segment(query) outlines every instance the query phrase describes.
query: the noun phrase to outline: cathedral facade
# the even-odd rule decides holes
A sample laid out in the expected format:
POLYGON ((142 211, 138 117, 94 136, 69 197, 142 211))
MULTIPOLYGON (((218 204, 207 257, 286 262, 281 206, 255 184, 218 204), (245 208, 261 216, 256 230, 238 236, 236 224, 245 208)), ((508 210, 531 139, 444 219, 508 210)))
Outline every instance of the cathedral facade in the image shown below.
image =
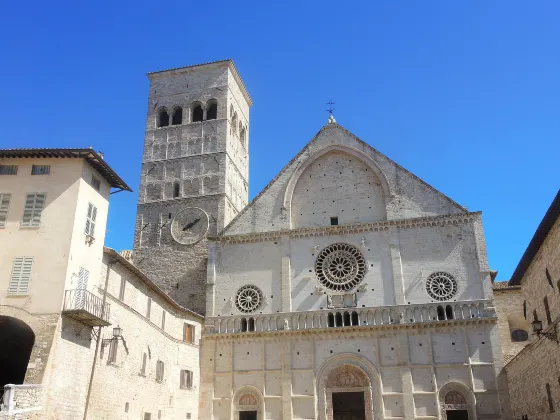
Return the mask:
POLYGON ((206 315, 201 348, 200 418, 220 420, 305 419, 501 419, 508 406, 499 333, 480 212, 468 211, 337 124, 333 117, 251 203, 247 204, 248 162, 248 136, 250 97, 230 60, 150 74, 151 85, 133 262, 180 303, 206 315))

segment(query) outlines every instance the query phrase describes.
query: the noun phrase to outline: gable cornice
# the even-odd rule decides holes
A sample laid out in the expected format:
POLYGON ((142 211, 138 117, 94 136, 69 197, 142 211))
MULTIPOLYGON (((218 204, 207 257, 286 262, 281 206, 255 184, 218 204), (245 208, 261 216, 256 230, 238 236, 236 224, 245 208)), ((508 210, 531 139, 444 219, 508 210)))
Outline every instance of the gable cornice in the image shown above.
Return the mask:
MULTIPOLYGON (((225 235, 230 228, 263 196, 286 171, 306 153, 317 138, 324 132, 328 130, 338 129, 350 136, 365 147, 369 148, 376 154, 382 156, 397 167, 431 190, 440 195, 451 204, 465 213, 469 213, 467 209, 456 202, 397 163, 373 147, 339 124, 333 123, 322 127, 317 133, 276 175, 224 228, 219 233, 219 235, 225 235)), ((371 158, 375 160, 376 157, 371 158)))
POLYGON ((451 225, 468 224, 481 217, 481 212, 470 212, 463 214, 458 214, 417 218, 393 220, 344 225, 307 228, 288 229, 284 230, 255 233, 232 235, 224 235, 208 237, 208 240, 220 243, 249 243, 279 240, 281 237, 302 238, 325 236, 355 234, 379 231, 387 231, 393 228, 401 229, 425 227, 437 227, 451 225))

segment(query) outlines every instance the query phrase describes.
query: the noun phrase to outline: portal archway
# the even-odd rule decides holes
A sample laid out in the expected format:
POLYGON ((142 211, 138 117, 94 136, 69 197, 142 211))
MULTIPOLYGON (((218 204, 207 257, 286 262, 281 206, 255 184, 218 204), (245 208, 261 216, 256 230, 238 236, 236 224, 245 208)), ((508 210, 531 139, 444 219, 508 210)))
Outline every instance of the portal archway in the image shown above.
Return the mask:
POLYGON ((456 382, 451 382, 444 385, 439 392, 439 397, 441 416, 441 420, 476 420, 476 403, 474 394, 466 385, 456 382))
POLYGON ((233 400, 233 420, 265 420, 264 411, 264 399, 260 390, 252 386, 245 386, 240 388, 235 392, 233 400))
POLYGON ((336 420, 340 418, 352 418, 370 420, 379 419, 379 403, 378 398, 380 394, 378 373, 368 360, 352 354, 341 354, 330 359, 324 363, 317 375, 318 419, 325 420, 336 420))
POLYGON ((35 340, 35 334, 29 325, 17 318, 6 316, 0 316, 0 345, 0 388, 7 384, 22 384, 24 381, 29 361, 35 340))

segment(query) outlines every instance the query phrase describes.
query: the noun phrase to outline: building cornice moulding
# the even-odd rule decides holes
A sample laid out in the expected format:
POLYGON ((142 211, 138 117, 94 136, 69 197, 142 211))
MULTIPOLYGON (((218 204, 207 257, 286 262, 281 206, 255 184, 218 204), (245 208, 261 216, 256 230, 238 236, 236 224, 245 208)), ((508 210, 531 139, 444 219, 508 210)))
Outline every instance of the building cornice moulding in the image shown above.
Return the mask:
POLYGON ((352 338, 372 336, 383 334, 392 334, 396 335, 404 331, 419 334, 425 332, 425 330, 442 330, 475 325, 488 324, 496 324, 498 321, 497 317, 484 317, 459 320, 438 321, 410 324, 397 324, 358 326, 351 326, 295 330, 258 331, 231 333, 215 333, 211 334, 203 333, 202 339, 209 340, 237 342, 247 342, 255 339, 270 338, 281 340, 288 336, 295 336, 301 339, 312 338, 312 339, 321 338, 329 339, 338 338, 352 338))
POLYGON ((449 225, 467 224, 479 218, 482 212, 468 212, 470 213, 406 219, 391 220, 367 223, 320 227, 314 228, 303 228, 255 233, 234 235, 212 236, 208 237, 209 240, 220 243, 249 243, 278 240, 282 237, 303 238, 323 236, 355 234, 382 231, 387 231, 394 228, 402 229, 426 227, 439 227, 449 225))

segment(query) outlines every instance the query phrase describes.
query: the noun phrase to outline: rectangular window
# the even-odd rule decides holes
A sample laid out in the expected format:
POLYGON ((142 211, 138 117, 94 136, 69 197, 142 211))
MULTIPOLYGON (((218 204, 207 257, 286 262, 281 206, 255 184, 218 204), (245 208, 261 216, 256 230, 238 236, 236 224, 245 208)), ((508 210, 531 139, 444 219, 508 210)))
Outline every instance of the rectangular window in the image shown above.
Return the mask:
POLYGON ((148 319, 149 321, 151 314, 151 305, 152 301, 151 298, 148 298, 147 303, 147 307, 146 316, 148 319))
POLYGON ((92 176, 91 184, 94 189, 98 191, 100 190, 101 181, 97 178, 94 176, 92 176))
POLYGON ((525 299, 523 302, 523 310, 524 318, 527 319, 527 304, 525 299))
POLYGON ((164 363, 160 360, 157 361, 156 370, 156 381, 161 382, 163 381, 164 375, 164 363))
POLYGON ((117 357, 118 344, 118 340, 116 339, 112 339, 110 343, 108 359, 109 364, 110 363, 116 363, 117 357))
POLYGON ((7 217, 10 203, 11 199, 11 194, 4 193, 0 193, 0 227, 2 227, 6 226, 7 222, 7 217))
POLYGON ((191 389, 193 385, 193 372, 189 370, 181 370, 180 383, 180 387, 184 389, 191 389))
POLYGON ((46 193, 29 193, 26 197, 25 206, 21 226, 32 227, 36 227, 40 226, 41 215, 45 204, 46 193))
POLYGON ((338 225, 338 217, 330 217, 330 224, 333 225, 338 225))
POLYGON ((144 420, 151 420, 151 413, 144 413, 144 420))
POLYGON ((0 175, 17 175, 18 166, 16 165, 0 165, 0 175))
POLYGON ((121 279, 119 294, 119 300, 124 301, 125 289, 126 285, 126 281, 124 277, 121 279))
POLYGON ((548 399, 549 411, 551 413, 555 412, 554 404, 552 399, 550 386, 547 382, 546 386, 546 390, 548 399))
POLYGON ((88 206, 86 222, 85 229, 85 234, 94 237, 96 220, 97 208, 91 203, 89 203, 88 206))
POLYGON ((31 278, 32 267, 33 263, 33 257, 15 257, 13 263, 12 272, 8 292, 9 295, 25 295, 28 293, 29 285, 31 278))
POLYGON ((548 298, 546 295, 543 300, 546 314, 548 325, 552 324, 551 314, 550 312, 548 298))
POLYGON ((50 173, 50 165, 32 165, 32 168, 31 175, 49 175, 50 173))
POLYGON ((142 359, 142 363, 141 367, 140 374, 144 376, 146 375, 146 371, 147 355, 146 353, 143 353, 142 359))
POLYGON ((162 311, 161 326, 161 327, 164 331, 165 327, 165 320, 166 312, 164 311, 162 311))
POLYGON ((184 326, 184 340, 185 342, 194 343, 195 339, 195 326, 191 325, 192 324, 185 323, 184 326))

